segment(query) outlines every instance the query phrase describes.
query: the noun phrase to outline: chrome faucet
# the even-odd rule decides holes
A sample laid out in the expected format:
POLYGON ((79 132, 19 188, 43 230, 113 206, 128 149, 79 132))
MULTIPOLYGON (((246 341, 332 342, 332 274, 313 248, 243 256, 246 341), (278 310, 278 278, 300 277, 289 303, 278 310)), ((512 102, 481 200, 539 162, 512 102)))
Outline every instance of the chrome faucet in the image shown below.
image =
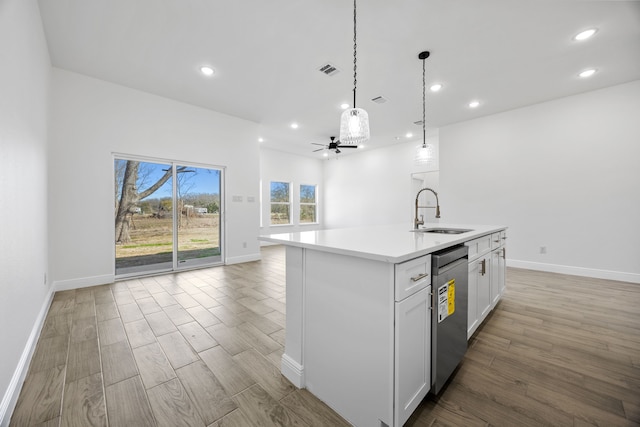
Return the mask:
POLYGON ((431 191, 435 195, 436 199, 436 218, 440 218, 440 209, 439 205, 438 194, 433 190, 429 188, 423 188, 417 192, 415 203, 415 210, 414 225, 415 229, 418 229, 420 225, 424 225, 424 219, 423 215, 420 215, 420 219, 418 219, 418 208, 434 208, 431 206, 418 206, 419 197, 422 192, 426 190, 431 191))

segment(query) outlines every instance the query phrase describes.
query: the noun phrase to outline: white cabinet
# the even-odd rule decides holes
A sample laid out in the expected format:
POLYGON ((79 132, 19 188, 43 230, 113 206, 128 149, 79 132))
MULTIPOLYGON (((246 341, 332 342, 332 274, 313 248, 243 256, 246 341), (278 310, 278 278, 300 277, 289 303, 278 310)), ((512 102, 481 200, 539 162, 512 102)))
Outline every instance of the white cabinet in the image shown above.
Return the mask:
POLYGON ((431 285, 431 256, 427 255, 395 265, 395 329, 394 348, 395 352, 394 365, 394 425, 399 426, 403 425, 429 391, 431 386, 431 285))
POLYGON ((396 303, 395 317, 395 404, 394 425, 399 426, 403 425, 420 403, 430 389, 431 383, 430 371, 431 367, 431 314, 430 310, 431 302, 431 286, 428 286, 401 301, 396 303))
POLYGON ((506 255, 506 246, 505 248, 506 234, 505 230, 500 232, 492 234, 491 273, 491 305, 493 309, 502 296, 506 287, 506 277, 505 279, 506 265, 505 261, 506 255))
POLYGON ((506 267, 505 260, 506 249, 505 248, 506 234, 505 230, 481 237, 465 243, 469 248, 469 276, 467 335, 468 340, 495 306, 505 291, 505 271, 506 267))
POLYGON ((480 324, 488 314, 492 308, 491 281, 491 273, 492 263, 490 249, 491 251, 491 235, 487 235, 470 241, 464 244, 469 247, 468 296, 467 338, 470 338, 480 324))
POLYGON ((469 286, 468 314, 467 329, 467 339, 471 336, 491 310, 491 255, 487 253, 469 263, 469 276, 468 280, 469 286))

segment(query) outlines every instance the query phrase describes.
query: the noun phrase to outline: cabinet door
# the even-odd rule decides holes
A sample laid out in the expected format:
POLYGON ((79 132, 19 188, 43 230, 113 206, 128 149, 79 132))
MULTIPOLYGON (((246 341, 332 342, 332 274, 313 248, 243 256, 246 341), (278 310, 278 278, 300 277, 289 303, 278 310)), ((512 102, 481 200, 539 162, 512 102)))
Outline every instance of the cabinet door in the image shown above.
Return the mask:
POLYGON ((478 308, 481 323, 490 311, 492 306, 491 304, 492 300, 491 295, 491 254, 487 254, 478 260, 479 265, 478 272, 478 308))
POLYGON ((502 284, 504 281, 504 259, 502 256, 503 248, 495 249, 491 254, 491 264, 492 262, 491 271, 491 308, 495 307, 501 296, 501 293, 504 286, 502 284))
POLYGON ((506 289, 506 248, 504 245, 500 250, 499 265, 498 269, 500 273, 499 284, 499 299, 503 296, 506 289))
POLYGON ((491 254, 487 254, 479 258, 469 264, 468 279, 468 308, 467 331, 467 338, 468 340, 491 310, 491 254))
POLYGON ((475 331, 479 323, 478 302, 478 294, 479 260, 470 262, 468 266, 468 306, 467 329, 467 339, 469 339, 475 331))
POLYGON ((396 303, 395 324, 395 403, 394 425, 399 426, 403 425, 429 391, 431 386, 430 370, 431 366, 431 300, 430 295, 432 286, 428 287, 396 303))

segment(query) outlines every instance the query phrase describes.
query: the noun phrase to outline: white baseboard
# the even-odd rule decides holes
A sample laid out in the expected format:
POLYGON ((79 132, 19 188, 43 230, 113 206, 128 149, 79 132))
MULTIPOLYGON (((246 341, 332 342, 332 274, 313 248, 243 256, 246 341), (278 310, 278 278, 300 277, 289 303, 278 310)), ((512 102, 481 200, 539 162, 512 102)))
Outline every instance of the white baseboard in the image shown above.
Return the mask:
POLYGON ((96 276, 65 280, 55 281, 53 283, 53 288, 55 292, 76 289, 94 286, 107 284, 114 283, 116 277, 112 274, 108 274, 106 275, 96 276))
POLYGON ((299 388, 303 388, 305 384, 304 383, 304 370, 302 366, 286 354, 283 354, 281 361, 281 371, 284 376, 295 386, 299 388))
POLYGON ((507 259, 506 263, 508 267, 520 268, 541 271, 580 276, 602 279, 627 282, 640 284, 640 274, 587 268, 534 262, 507 259))
POLYGON ((33 355, 45 320, 54 295, 53 286, 47 295, 35 322, 19 361, 0 405, 0 427, 5 427, 9 426, 10 420, 21 390, 23 384, 27 374, 31 359, 33 355))
POLYGON ((257 261, 261 260, 261 256, 260 253, 254 253, 256 254, 251 254, 242 256, 232 257, 227 257, 225 263, 226 264, 228 265, 248 262, 257 261))

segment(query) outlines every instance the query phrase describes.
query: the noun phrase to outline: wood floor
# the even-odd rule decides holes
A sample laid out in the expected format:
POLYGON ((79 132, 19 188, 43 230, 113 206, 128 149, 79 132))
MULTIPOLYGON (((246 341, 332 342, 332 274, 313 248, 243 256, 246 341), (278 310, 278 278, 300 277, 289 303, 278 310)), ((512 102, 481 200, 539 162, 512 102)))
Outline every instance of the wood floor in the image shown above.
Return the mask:
MULTIPOLYGON (((349 424, 305 390, 298 390, 278 373, 284 342, 285 311, 284 250, 278 246, 263 248, 263 261, 125 281, 114 284, 57 293, 50 309, 11 422, 11 426, 343 426, 349 424)), ((439 398, 427 397, 406 425, 410 426, 640 426, 640 285, 513 269, 507 269, 507 293, 484 325, 476 333, 459 369, 439 398)))

